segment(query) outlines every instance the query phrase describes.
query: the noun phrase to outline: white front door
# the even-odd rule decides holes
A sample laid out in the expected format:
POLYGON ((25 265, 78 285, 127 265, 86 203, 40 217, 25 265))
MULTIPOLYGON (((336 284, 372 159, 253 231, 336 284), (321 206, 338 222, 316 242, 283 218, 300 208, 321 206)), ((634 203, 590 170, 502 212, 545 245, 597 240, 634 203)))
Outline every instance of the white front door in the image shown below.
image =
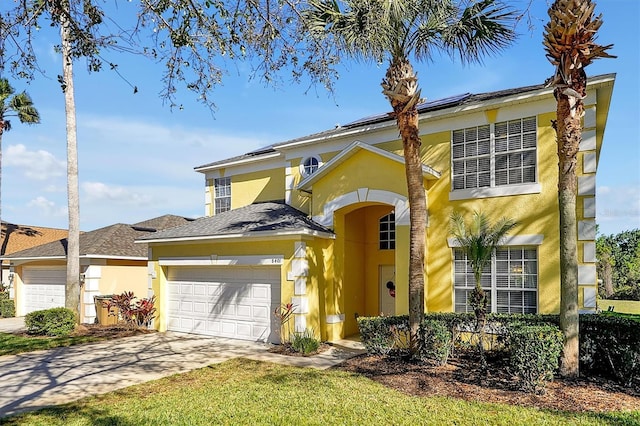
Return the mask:
POLYGON ((65 296, 66 268, 63 266, 59 267, 26 267, 23 269, 24 299, 23 303, 24 309, 23 313, 27 314, 33 311, 65 306, 65 296))
POLYGON ((167 324, 169 330, 245 340, 279 342, 279 338, 276 333, 279 329, 272 312, 280 305, 280 267, 258 267, 232 266, 230 267, 170 267, 168 273, 168 313, 167 324))
POLYGON ((379 288, 380 314, 387 316, 391 316, 395 315, 395 265, 379 265, 379 288), (387 283, 393 283, 394 292, 387 287, 387 283))

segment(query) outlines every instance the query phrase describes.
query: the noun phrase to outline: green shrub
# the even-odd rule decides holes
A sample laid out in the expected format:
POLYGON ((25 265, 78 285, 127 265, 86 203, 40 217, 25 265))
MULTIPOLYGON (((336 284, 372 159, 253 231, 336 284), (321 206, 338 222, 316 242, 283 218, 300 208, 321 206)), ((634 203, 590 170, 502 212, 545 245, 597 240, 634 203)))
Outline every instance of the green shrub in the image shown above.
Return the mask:
POLYGON ((4 318, 15 317, 15 304, 13 299, 0 299, 0 318, 4 318))
POLYGON ((357 317, 361 341, 369 355, 386 355, 406 349, 406 343, 402 336, 406 335, 409 329, 408 316, 404 315, 400 316, 378 317, 357 317))
POLYGON ((592 315, 580 317, 580 343, 581 365, 582 371, 612 378, 627 386, 640 381, 640 327, 635 317, 627 317, 615 315, 592 315))
POLYGON ((452 334, 450 330, 443 321, 432 319, 426 319, 421 323, 419 331, 419 350, 421 358, 426 358, 434 360, 439 365, 445 365, 451 352, 452 342, 452 334))
POLYGON ((508 340, 509 362, 510 368, 519 381, 522 389, 528 392, 541 392, 548 381, 553 379, 553 375, 559 364, 559 359, 563 346, 563 337, 561 331, 555 325, 530 325, 515 322, 507 326, 508 340))
POLYGON ((28 333, 36 335, 57 336, 67 336, 74 330, 76 323, 75 313, 71 310, 66 308, 54 308, 50 309, 31 312, 25 316, 25 325, 28 333))
POLYGON ((312 329, 305 329, 305 332, 294 332, 291 337, 291 345, 292 349, 299 353, 305 354, 309 354, 317 351, 320 345, 320 341, 316 339, 314 333, 312 329))

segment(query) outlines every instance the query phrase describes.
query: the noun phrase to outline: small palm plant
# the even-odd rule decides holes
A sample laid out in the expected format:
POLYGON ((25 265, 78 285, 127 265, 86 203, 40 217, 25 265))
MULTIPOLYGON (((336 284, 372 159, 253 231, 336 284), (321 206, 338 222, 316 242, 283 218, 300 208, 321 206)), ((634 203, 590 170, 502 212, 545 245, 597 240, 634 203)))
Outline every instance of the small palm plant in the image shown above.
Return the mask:
POLYGON ((484 330, 488 308, 488 296, 482 287, 481 280, 483 271, 490 263, 493 253, 501 244, 504 238, 517 224, 514 220, 504 217, 492 225, 486 213, 475 210, 469 224, 466 223, 461 213, 456 211, 451 216, 451 224, 450 233, 467 257, 467 261, 473 272, 475 281, 475 286, 471 293, 470 302, 476 318, 476 333, 478 337, 478 348, 483 368, 486 369, 486 360, 484 354, 484 330))

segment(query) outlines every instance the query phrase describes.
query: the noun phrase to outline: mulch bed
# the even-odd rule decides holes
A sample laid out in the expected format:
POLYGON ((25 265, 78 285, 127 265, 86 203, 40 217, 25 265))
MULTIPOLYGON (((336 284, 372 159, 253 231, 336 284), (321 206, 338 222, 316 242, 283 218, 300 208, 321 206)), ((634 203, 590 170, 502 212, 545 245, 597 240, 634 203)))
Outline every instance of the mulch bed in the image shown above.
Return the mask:
POLYGON ((555 410, 581 412, 631 411, 640 409, 640 386, 626 388, 606 379, 586 377, 574 380, 555 379, 547 385, 544 394, 538 395, 524 392, 518 389, 516 380, 509 374, 503 360, 498 359, 490 360, 489 372, 485 375, 479 367, 479 362, 472 356, 459 356, 451 360, 444 366, 435 366, 427 363, 406 361, 392 357, 370 356, 365 354, 348 360, 334 368, 361 374, 384 385, 410 395, 419 396, 440 396, 487 403, 503 403, 513 405, 555 410))

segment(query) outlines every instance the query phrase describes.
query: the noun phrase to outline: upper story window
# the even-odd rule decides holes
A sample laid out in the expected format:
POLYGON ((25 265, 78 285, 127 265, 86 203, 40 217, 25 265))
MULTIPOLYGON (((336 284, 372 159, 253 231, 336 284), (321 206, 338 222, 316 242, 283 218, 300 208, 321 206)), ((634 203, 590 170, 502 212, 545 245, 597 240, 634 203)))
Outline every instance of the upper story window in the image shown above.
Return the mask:
POLYGON ((230 177, 226 177, 222 178, 216 178, 214 181, 214 214, 225 212, 231 209, 231 181, 230 177))
POLYGON ((394 212, 387 215, 382 217, 379 221, 379 249, 382 250, 395 249, 395 216, 394 212))
MULTIPOLYGON (((537 313, 538 273, 537 248, 528 247, 503 247, 496 250, 493 254, 490 264, 482 273, 481 284, 488 297, 490 311, 496 313, 537 313)), ((473 312, 470 303, 470 294, 475 286, 475 279, 464 252, 460 249, 454 249, 454 296, 456 312, 473 312)))
POLYGON ((537 129, 536 116, 452 131, 452 190, 459 190, 479 188, 490 188, 510 185, 536 183, 536 161, 537 129))
POLYGON ((310 156, 303 159, 300 165, 300 171, 303 177, 307 177, 314 173, 320 167, 321 163, 321 159, 317 156, 310 156))

